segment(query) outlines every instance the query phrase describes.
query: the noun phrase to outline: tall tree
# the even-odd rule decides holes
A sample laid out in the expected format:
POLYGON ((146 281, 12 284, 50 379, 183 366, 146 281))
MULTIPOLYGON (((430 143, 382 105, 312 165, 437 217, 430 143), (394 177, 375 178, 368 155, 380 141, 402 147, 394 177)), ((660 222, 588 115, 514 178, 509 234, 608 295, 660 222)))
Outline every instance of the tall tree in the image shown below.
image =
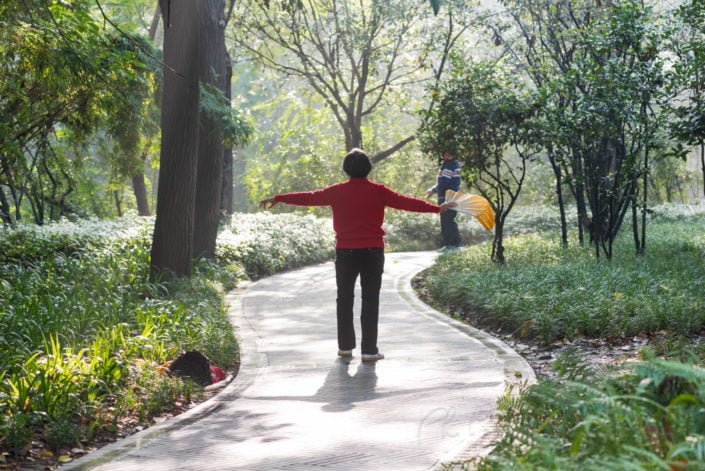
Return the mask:
MULTIPOLYGON (((662 125, 654 112, 663 82, 661 57, 657 54, 662 38, 658 17, 638 0, 602 4, 586 0, 573 0, 557 3, 549 1, 504 0, 513 29, 496 28, 495 32, 511 57, 528 71, 529 77, 545 98, 542 110, 545 126, 545 143, 557 178, 567 181, 576 199, 581 243, 583 228, 588 230, 597 256, 603 253, 610 259, 614 240, 630 207, 636 207, 639 193, 645 189, 650 154, 653 150, 653 137, 662 125), (517 41, 512 39, 508 31, 516 32, 517 41)), ((637 227, 634 231, 637 251, 642 253, 646 207, 642 199, 641 238, 637 227)))
POLYGON ((507 218, 518 198, 525 179, 527 164, 538 152, 537 137, 532 128, 533 98, 520 89, 520 84, 512 84, 505 71, 488 61, 470 65, 457 63, 452 78, 444 82, 439 89, 434 91, 438 97, 438 104, 419 131, 422 148, 428 153, 437 155, 443 150, 452 149, 455 156, 463 164, 461 171, 466 182, 491 202, 495 213, 495 230, 491 258, 499 263, 504 263, 503 229, 507 218))
MULTIPOLYGON (((469 25, 469 9, 465 2, 448 2, 443 21, 432 19, 428 7, 415 0, 392 2, 373 0, 358 2, 350 0, 332 0, 292 2, 285 0, 269 2, 251 0, 242 3, 243 12, 236 31, 238 43, 266 66, 276 69, 285 75, 303 78, 315 92, 322 97, 333 114, 344 136, 345 149, 364 146, 363 122, 389 100, 389 92, 399 87, 440 78, 448 56, 453 46, 469 25)), ((415 138, 411 135, 373 153, 372 160, 377 162, 393 154, 415 138)))
MULTIPOLYGON (((680 5, 676 12, 680 28, 672 33, 669 49, 678 57, 671 72, 672 96, 671 110, 675 116, 672 127, 672 134, 677 140, 698 147, 703 181, 703 191, 705 195, 705 4, 698 0, 690 0, 680 5)), ((681 143, 676 149, 676 155, 685 158, 687 151, 681 143)))
POLYGON ((192 244, 196 195, 196 174, 198 166, 199 112, 199 82, 202 2, 189 0, 160 0, 164 27, 164 61, 167 67, 164 74, 161 126, 162 130, 158 196, 156 218, 151 255, 152 274, 177 275, 190 275, 193 250, 192 244))
MULTIPOLYGON (((200 128, 198 142, 198 163, 193 243, 193 256, 197 258, 204 257, 214 257, 218 223, 221 215, 221 204, 224 152, 222 126, 218 126, 216 117, 204 108, 202 98, 200 109, 199 124, 200 128)), ((225 0, 203 0, 200 34, 199 75, 202 87, 211 87, 215 91, 223 93, 226 86, 225 8, 225 0)))

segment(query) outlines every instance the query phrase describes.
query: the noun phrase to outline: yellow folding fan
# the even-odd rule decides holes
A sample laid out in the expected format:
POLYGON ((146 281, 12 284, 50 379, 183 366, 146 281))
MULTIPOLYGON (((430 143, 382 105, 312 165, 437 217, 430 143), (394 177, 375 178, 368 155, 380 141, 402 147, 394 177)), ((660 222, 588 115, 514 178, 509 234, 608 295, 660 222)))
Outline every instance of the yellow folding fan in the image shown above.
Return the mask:
POLYGON ((468 215, 475 216, 485 229, 490 230, 495 227, 495 213, 489 201, 482 196, 469 194, 465 194, 451 190, 446 190, 445 199, 446 202, 455 202, 457 206, 449 209, 455 210, 459 213, 468 215))

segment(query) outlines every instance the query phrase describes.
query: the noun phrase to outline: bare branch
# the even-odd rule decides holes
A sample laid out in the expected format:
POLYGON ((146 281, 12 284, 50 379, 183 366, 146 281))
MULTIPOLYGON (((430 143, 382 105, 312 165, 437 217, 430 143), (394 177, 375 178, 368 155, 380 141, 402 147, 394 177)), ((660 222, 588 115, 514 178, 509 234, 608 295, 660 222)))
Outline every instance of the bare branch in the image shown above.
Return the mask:
POLYGON ((399 142, 393 146, 383 151, 378 152, 371 157, 372 163, 376 163, 386 158, 396 152, 407 144, 413 141, 416 137, 412 135, 399 142))

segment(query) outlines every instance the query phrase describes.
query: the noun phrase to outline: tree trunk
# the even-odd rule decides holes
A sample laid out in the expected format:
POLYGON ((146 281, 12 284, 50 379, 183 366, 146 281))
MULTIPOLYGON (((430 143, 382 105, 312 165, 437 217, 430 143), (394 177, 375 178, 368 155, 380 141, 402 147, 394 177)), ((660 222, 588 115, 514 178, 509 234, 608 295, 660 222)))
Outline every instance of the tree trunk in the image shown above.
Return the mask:
POLYGON ((119 191, 114 189, 113 193, 116 210, 118 217, 122 217, 123 216, 122 203, 122 198, 119 191))
POLYGON ((562 193, 562 174, 560 164, 556 161, 556 156, 551 146, 549 146, 548 153, 549 161, 553 170, 555 178, 556 192, 561 224, 561 244, 563 248, 568 248, 568 239, 567 224, 565 210, 565 205, 562 193))
POLYGON ((700 145, 700 151, 701 165, 703 176, 703 190, 705 195, 705 142, 701 142, 700 145))
POLYGON ((646 230, 647 219, 646 217, 647 213, 648 195, 647 187, 648 185, 649 163, 649 147, 647 144, 645 151, 644 161, 644 165, 643 186, 644 190, 642 205, 642 229, 641 244, 637 253, 640 255, 645 255, 646 230))
POLYGON ((578 227, 579 243, 581 247, 584 246, 584 228, 587 228, 592 234, 591 226, 592 224, 587 214, 587 209, 585 199, 585 195, 584 174, 582 170, 581 162, 579 162, 580 157, 575 157, 576 161, 573 174, 575 179, 575 194, 578 217, 578 227))
POLYGON ((156 217, 151 257, 151 274, 178 275, 190 276, 191 268, 193 227, 198 149, 199 57, 200 1, 184 0, 159 0, 164 17, 164 62, 173 70, 164 70, 163 97, 161 120, 161 152, 156 217))
POLYGON ((353 121, 349 123, 350 135, 350 139, 348 143, 348 148, 345 150, 349 151, 354 148, 362 148, 363 144, 362 137, 362 131, 359 125, 353 121))
MULTIPOLYGON (((232 215, 234 211, 233 202, 233 150, 231 146, 224 147, 223 160, 223 175, 222 182, 221 209, 224 215, 232 215)), ((232 64, 230 55, 226 52, 226 64, 225 87, 224 91, 229 103, 231 103, 232 97, 232 88, 231 84, 232 78, 232 64)))
POLYGON ((159 24, 159 20, 161 16, 161 9, 158 1, 154 13, 148 32, 150 40, 154 42, 159 24))
POLYGON ((498 213, 494 223, 496 223, 492 249, 492 260, 500 264, 504 264, 505 262, 503 240, 503 228, 504 220, 498 213))
POLYGON ((145 181, 144 172, 141 171, 132 176, 131 180, 134 194, 136 201, 139 216, 151 216, 147 191, 145 181))
POLYGON ((8 201, 6 196, 4 188, 0 184, 0 217, 5 225, 12 225, 12 219, 10 213, 11 209, 8 201))
POLYGON ((639 254, 640 252, 641 243, 639 229, 638 213, 637 208, 638 204, 636 198, 633 198, 631 206, 632 218, 632 233, 635 245, 636 253, 639 254))
MULTIPOLYGON (((221 214, 220 207, 222 187, 224 151, 221 132, 217 131, 217 125, 213 119, 201 112, 199 120, 200 126, 198 144, 198 163, 196 200, 193 241, 193 258, 212 258, 215 254, 215 249, 218 224, 221 214)), ((199 79, 204 83, 216 86, 220 90, 224 89, 225 75, 226 71, 225 62, 226 53, 224 29, 224 12, 225 4, 223 0, 202 0, 203 10, 201 16, 201 47, 199 69, 199 79)))

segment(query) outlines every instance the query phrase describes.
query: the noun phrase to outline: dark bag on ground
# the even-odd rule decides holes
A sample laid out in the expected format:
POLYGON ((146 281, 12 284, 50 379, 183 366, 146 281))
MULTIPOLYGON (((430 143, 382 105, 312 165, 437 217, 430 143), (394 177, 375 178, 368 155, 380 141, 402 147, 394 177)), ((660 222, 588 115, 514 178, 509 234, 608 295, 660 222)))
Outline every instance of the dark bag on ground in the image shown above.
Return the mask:
POLYGON ((195 351, 182 352, 176 359, 172 361, 169 367, 169 371, 175 375, 184 378, 189 378, 201 386, 206 386, 212 383, 210 366, 211 364, 209 359, 199 352, 195 351))

